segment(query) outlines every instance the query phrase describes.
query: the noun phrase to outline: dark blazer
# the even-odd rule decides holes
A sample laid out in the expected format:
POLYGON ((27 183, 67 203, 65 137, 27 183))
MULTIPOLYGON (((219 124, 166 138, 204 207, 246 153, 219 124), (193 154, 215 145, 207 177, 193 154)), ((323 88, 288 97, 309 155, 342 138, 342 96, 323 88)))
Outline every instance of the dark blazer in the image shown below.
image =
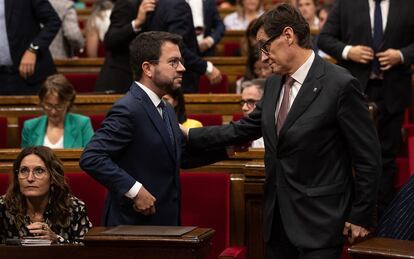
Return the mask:
MULTIPOLYGON (((348 69, 361 83, 365 89, 371 70, 371 64, 362 64, 347 60, 342 60, 342 51, 346 45, 361 45, 372 46, 372 41, 371 24, 369 14, 369 7, 368 0, 357 0, 353 1, 341 0, 337 0, 319 37, 318 47, 337 60, 338 64, 348 69)), ((414 21, 413 17, 414 9, 414 1, 394 0, 390 0, 389 12, 381 50, 385 50, 392 48, 401 50, 404 57, 404 64, 398 65, 384 72, 384 82, 383 95, 387 108, 391 113, 403 111, 406 106, 410 103, 411 97, 410 91, 411 87, 411 76, 410 65, 414 63, 414 21)))
MULTIPOLYGON (((130 67, 129 58, 129 44, 137 34, 133 30, 131 23, 136 17, 140 0, 119 0, 115 2, 113 11, 111 15, 111 24, 105 36, 104 42, 106 50, 106 58, 98 79, 96 85, 96 91, 114 90, 122 93, 126 92, 133 80, 132 72, 130 67)), ((142 31, 166 31, 178 34, 183 37, 183 44, 180 49, 185 61, 186 71, 183 76, 183 90, 186 92, 198 92, 199 75, 206 73, 207 63, 200 57, 192 17, 191 10, 188 4, 183 0, 158 0, 155 11, 147 16, 147 21, 143 26, 142 31)))
POLYGON ((266 82, 264 94, 261 101, 249 117, 227 126, 190 129, 189 143, 196 148, 203 148, 225 144, 243 143, 257 138, 263 135, 265 146, 265 169, 266 179, 264 189, 264 241, 269 241, 272 234, 272 224, 281 225, 274 222, 274 213, 280 213, 282 223, 289 239, 296 246, 306 248, 323 248, 341 245, 343 241, 342 230, 346 221, 366 227, 374 226, 373 217, 375 208, 377 180, 381 169, 380 149, 374 125, 371 119, 357 80, 341 67, 331 64, 316 56, 307 76, 290 110, 279 136, 276 132, 275 111, 282 84, 281 76, 271 76, 266 82), (352 165, 355 170, 355 178, 352 177, 352 165))
POLYGON ((180 221, 180 189, 179 172, 180 166, 185 167, 204 165, 227 157, 224 149, 218 149, 207 154, 206 156, 194 153, 190 155, 185 149, 184 140, 172 107, 168 104, 168 112, 173 130, 175 141, 175 149, 173 149, 166 127, 158 111, 146 93, 134 83, 124 97, 114 104, 102 124, 86 147, 80 159, 80 166, 95 179, 107 187, 109 191, 103 214, 103 224, 109 226, 125 224, 130 225, 177 225, 180 221), (151 216, 145 216, 133 210, 133 200, 124 196, 132 187, 137 179, 156 199, 156 214, 151 216))
POLYGON ((21 59, 24 53, 29 47, 30 43, 32 43, 39 46, 34 74, 26 80, 28 84, 37 84, 43 81, 49 75, 57 73, 49 50, 49 46, 60 28, 61 22, 56 12, 47 0, 5 0, 5 10, 7 33, 13 64, 13 69, 18 72, 21 59))
POLYGON ((204 30, 204 38, 209 36, 213 38, 215 43, 212 47, 203 53, 202 52, 203 56, 214 56, 214 48, 216 44, 220 41, 223 36, 225 31, 225 27, 217 8, 217 4, 215 0, 203 0, 203 8, 204 30))

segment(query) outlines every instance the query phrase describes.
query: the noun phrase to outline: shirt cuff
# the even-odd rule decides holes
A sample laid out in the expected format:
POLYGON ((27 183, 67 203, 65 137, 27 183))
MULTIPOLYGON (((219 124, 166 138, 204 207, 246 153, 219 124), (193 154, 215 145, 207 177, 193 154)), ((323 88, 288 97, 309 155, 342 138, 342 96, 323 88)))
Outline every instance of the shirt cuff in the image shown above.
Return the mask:
POLYGON ((397 50, 400 55, 402 65, 403 63, 404 65, 404 57, 401 51, 399 50, 397 50))
POLYGON ((142 184, 138 182, 135 182, 135 183, 130 190, 126 193, 125 192, 125 196, 131 199, 134 199, 137 195, 142 186, 142 184))
POLYGON ((209 74, 212 73, 213 69, 213 64, 209 61, 207 61, 207 66, 205 74, 209 74))
POLYGON ((140 28, 136 29, 135 24, 135 20, 132 20, 131 24, 132 26, 133 31, 136 33, 140 32, 142 29, 140 28))
POLYGON ((346 45, 342 52, 342 57, 344 60, 348 60, 348 54, 350 50, 352 47, 351 45, 347 45, 347 47, 346 45))

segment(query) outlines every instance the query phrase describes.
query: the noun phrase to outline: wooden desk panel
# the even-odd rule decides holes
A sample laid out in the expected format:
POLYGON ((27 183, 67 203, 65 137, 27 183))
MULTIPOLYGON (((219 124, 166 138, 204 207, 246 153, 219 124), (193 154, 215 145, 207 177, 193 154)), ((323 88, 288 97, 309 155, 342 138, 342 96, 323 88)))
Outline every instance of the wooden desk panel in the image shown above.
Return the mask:
POLYGON ((383 238, 375 237, 377 238, 372 238, 352 246, 349 251, 353 259, 363 259, 386 258, 398 258, 403 259, 410 258, 414 258, 414 241, 396 240, 387 238, 383 238))

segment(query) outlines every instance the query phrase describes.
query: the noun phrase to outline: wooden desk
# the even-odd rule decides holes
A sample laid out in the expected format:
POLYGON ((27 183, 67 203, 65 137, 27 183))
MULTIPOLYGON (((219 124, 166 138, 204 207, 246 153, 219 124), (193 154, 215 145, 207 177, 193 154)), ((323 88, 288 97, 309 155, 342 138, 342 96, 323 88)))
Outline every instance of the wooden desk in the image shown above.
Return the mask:
POLYGON ((99 227, 91 230, 85 238, 85 246, 69 245, 57 245, 41 247, 28 247, 8 246, 0 245, 0 258, 24 259, 28 258, 35 259, 51 258, 68 259, 112 259, 116 258, 131 259, 135 258, 150 259, 192 259, 207 258, 211 247, 211 240, 215 231, 208 228, 197 228, 190 232, 180 237, 173 237, 137 236, 133 237, 117 236, 103 236, 99 234, 108 228, 99 227))
POLYGON ((348 250, 351 255, 353 259, 363 259, 386 258, 400 258, 398 259, 414 258, 414 241, 396 240, 387 238, 383 238, 375 237, 377 238, 372 238, 357 244, 353 246, 348 250))

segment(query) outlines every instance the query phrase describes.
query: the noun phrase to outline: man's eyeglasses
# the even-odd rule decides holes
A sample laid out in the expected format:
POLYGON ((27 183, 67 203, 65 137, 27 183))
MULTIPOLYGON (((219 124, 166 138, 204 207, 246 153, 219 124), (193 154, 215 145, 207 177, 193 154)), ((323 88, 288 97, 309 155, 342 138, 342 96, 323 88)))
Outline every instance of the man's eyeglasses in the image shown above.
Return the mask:
MULTIPOLYGON (((177 67, 178 67, 180 63, 184 66, 184 59, 182 58, 173 58, 167 61, 167 63, 172 67, 175 69, 177 69, 177 67)), ((158 63, 161 61, 159 60, 149 60, 150 63, 158 63)))
POLYGON ((240 101, 240 105, 243 106, 246 104, 249 107, 254 107, 259 101, 260 100, 250 99, 245 99, 247 100, 242 100, 240 101))
POLYGON ((42 105, 45 110, 52 111, 50 110, 55 109, 57 111, 62 111, 66 108, 66 104, 58 104, 54 105, 49 103, 43 103, 43 105, 42 105))
POLYGON ((274 40, 280 36, 281 35, 276 35, 271 37, 263 43, 259 43, 259 45, 260 51, 264 53, 264 54, 268 56, 269 55, 269 51, 270 51, 269 47, 273 40, 274 40))
POLYGON ((18 176, 20 179, 24 179, 28 177, 30 174, 31 171, 33 175, 36 179, 41 179, 47 174, 47 170, 44 168, 40 166, 36 167, 31 170, 27 167, 26 166, 22 166, 17 170, 18 176))

